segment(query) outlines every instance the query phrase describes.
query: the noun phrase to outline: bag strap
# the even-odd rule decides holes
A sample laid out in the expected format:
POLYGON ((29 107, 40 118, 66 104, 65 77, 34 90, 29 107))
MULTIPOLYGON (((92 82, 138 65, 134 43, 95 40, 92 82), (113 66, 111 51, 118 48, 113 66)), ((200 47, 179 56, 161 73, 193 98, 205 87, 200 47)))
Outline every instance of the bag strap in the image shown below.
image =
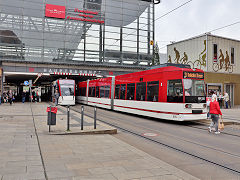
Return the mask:
POLYGON ((223 123, 223 119, 221 115, 222 124, 223 123))

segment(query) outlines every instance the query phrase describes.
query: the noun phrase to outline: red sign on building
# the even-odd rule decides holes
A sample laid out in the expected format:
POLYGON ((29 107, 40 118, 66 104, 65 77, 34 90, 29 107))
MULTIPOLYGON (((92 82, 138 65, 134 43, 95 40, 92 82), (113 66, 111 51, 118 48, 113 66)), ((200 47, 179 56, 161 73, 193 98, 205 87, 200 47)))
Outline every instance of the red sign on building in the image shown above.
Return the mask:
POLYGON ((54 5, 50 4, 46 4, 45 12, 45 16, 47 17, 51 17, 56 18, 65 19, 66 14, 66 10, 65 6, 54 5))

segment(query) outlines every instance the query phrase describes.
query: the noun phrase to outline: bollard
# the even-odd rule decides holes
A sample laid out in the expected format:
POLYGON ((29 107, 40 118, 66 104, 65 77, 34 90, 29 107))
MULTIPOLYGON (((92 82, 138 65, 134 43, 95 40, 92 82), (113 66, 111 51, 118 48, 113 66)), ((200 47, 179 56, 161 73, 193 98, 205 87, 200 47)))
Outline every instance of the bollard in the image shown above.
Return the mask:
POLYGON ((51 130, 51 123, 52 119, 51 114, 51 105, 50 108, 50 118, 49 129, 49 133, 51 130))
POLYGON ((70 106, 68 104, 67 109, 67 131, 70 131, 70 106))
POLYGON ((94 129, 96 129, 96 117, 97 109, 95 105, 94 110, 94 129))
POLYGON ((83 130, 83 124, 84 110, 84 106, 81 106, 81 130, 83 130))

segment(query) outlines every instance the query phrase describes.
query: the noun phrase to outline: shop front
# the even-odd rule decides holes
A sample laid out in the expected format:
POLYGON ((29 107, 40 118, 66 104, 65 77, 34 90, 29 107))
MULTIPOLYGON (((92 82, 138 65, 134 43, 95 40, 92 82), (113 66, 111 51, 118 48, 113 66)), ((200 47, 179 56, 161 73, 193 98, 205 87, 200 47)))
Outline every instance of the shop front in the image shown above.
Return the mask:
POLYGON ((235 105, 240 105, 240 97, 239 97, 237 92, 239 92, 240 90, 240 75, 235 74, 231 74, 217 73, 206 72, 205 75, 205 79, 207 94, 207 96, 211 96, 211 91, 215 92, 218 97, 221 95, 224 96, 224 92, 227 92, 229 96, 229 103, 230 107, 233 107, 235 105))

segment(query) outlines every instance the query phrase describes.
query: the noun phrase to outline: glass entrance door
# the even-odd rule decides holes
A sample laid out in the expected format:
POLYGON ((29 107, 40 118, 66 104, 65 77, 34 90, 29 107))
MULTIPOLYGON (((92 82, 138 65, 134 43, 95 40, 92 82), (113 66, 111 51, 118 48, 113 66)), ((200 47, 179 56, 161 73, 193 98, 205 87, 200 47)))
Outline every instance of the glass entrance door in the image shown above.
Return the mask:
POLYGON ((230 102, 229 103, 230 107, 233 107, 234 105, 234 85, 232 84, 225 84, 225 90, 229 95, 230 102))

